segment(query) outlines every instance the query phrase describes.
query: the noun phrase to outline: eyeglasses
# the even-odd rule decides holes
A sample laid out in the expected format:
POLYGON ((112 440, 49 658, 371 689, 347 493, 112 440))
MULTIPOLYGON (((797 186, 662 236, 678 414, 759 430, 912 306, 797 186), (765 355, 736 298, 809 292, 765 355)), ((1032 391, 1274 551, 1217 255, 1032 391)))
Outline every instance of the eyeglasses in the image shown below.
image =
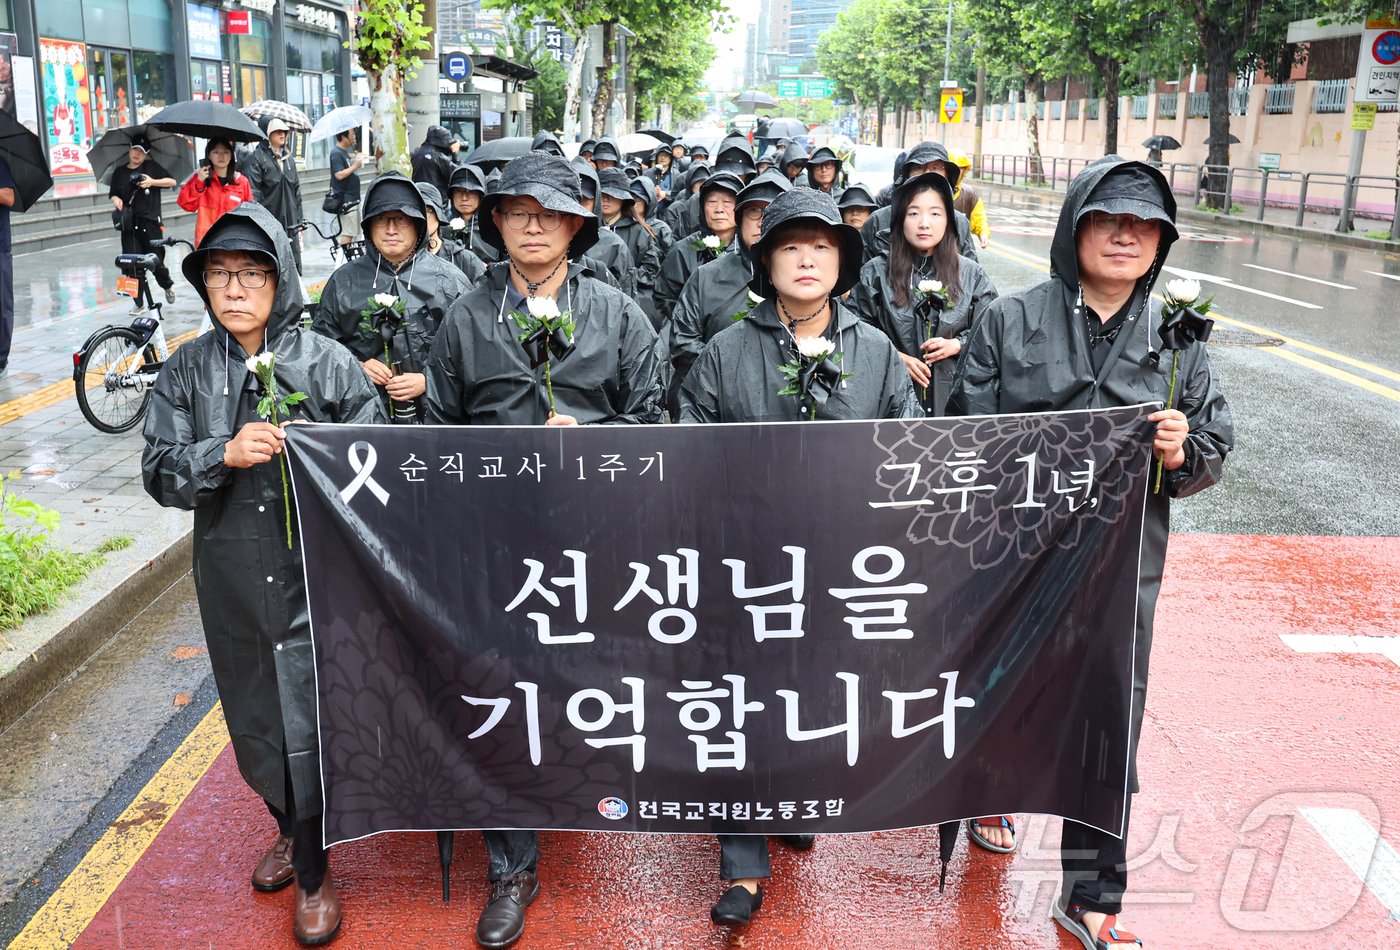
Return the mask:
POLYGON ((521 209, 514 209, 503 213, 503 217, 507 224, 512 230, 523 231, 528 227, 531 218, 535 219, 541 229, 545 231, 554 231, 560 228, 564 217, 563 213, 551 210, 545 210, 536 213, 525 211, 521 209))
POLYGON ((747 205, 741 210, 742 218, 747 221, 761 221, 766 209, 766 205, 761 206, 755 205, 747 205))
POLYGON ((1131 214, 1112 214, 1095 211, 1088 215, 1090 226, 1097 237, 1109 237, 1117 234, 1118 230, 1129 230, 1135 237, 1142 238, 1158 232, 1160 223, 1155 220, 1143 219, 1131 214))
POLYGON ((232 278, 236 273, 238 282, 244 289, 261 289, 267 284, 268 276, 277 272, 272 270, 258 269, 243 269, 235 272, 223 269, 210 269, 203 272, 203 280, 206 287, 213 289, 222 289, 228 287, 232 278))

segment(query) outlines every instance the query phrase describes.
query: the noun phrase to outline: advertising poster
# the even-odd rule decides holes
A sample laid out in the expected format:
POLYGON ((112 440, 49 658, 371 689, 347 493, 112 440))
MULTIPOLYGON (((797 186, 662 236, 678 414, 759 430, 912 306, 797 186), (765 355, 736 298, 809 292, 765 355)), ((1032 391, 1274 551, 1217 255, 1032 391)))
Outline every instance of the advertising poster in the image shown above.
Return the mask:
POLYGON ((15 67, 15 58, 18 52, 18 39, 14 33, 0 33, 0 109, 12 116, 18 118, 15 67))
POLYGON ((92 174, 85 155, 93 143, 85 44, 44 38, 40 43, 44 97, 43 120, 46 126, 51 171, 55 177, 92 174))

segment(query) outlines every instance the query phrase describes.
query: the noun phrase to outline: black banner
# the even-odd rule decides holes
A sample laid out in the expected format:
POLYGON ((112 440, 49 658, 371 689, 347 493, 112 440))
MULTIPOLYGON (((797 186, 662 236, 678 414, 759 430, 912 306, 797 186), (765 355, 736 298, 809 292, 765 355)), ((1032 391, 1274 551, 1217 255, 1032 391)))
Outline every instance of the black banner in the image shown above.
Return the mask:
POLYGON ((1053 813, 1119 833, 1125 795, 1139 554, 1151 435, 1146 408, 938 420, 699 426, 493 427, 291 426, 289 440, 315 641, 327 843, 393 830, 523 828, 686 832, 841 833, 900 828, 988 814, 1053 813))

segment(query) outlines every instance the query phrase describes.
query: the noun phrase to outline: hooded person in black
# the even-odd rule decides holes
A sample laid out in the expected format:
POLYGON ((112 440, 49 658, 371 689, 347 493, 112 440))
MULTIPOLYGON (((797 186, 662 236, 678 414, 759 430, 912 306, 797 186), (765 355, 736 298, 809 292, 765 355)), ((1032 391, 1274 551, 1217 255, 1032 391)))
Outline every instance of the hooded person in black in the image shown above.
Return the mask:
MULTIPOLYGON (((1176 237, 1175 200, 1160 170, 1111 155, 1088 166, 1069 186, 1051 247, 1051 279, 1025 291, 998 299, 974 326, 962 353, 949 402, 949 414, 982 415, 1105 408, 1168 401, 1173 353, 1163 351, 1160 302, 1151 297, 1152 286, 1176 237)), ((1149 491, 1143 526, 1131 718, 1129 792, 1137 792, 1136 750, 1144 712, 1154 613, 1162 577, 1169 532, 1170 499, 1186 497, 1218 482, 1234 439, 1231 415, 1203 343, 1186 341, 1180 350, 1173 404, 1147 417, 1156 427, 1152 456, 1161 460, 1166 473, 1160 492, 1149 491)), ((1122 838, 1067 820, 1063 827, 1064 890, 1054 909, 1055 918, 1087 945, 1116 924, 1127 882, 1127 814, 1122 838)), ((1119 927, 1116 936, 1103 936, 1109 947, 1131 947, 1136 939, 1119 927)))
POLYGON ((646 185, 645 179, 632 182, 629 186, 639 203, 637 207, 641 212, 644 219, 651 228, 657 244, 659 257, 664 261, 666 255, 675 241, 675 235, 668 224, 657 214, 654 198, 655 191, 646 185))
POLYGON ((745 183, 752 179, 757 173, 753 152, 747 140, 742 136, 729 136, 720 143, 712 169, 713 173, 727 173, 735 176, 745 183))
MULTIPOLYGON (((414 183, 424 201, 427 220, 427 236, 426 251, 454 265, 467 279, 469 283, 474 284, 485 274, 485 264, 461 242, 443 234, 444 230, 452 231, 448 222, 453 219, 447 208, 443 197, 434 186, 425 182, 414 183)), ((455 230, 462 235, 466 233, 465 225, 455 230)))
POLYGON ((757 177, 736 195, 735 214, 739 222, 736 239, 739 245, 733 253, 722 254, 715 260, 699 267, 685 284, 671 315, 668 356, 674 372, 667 402, 674 419, 679 417, 679 392, 686 375, 704 347, 714 336, 735 324, 735 318, 752 310, 758 297, 750 288, 755 268, 751 250, 761 235, 764 212, 779 195, 791 190, 791 183, 774 169, 757 177))
MULTIPOLYGON (((610 230, 600 228, 596 241, 584 254, 586 261, 608 274, 611 282, 628 297, 634 297, 637 277, 635 262, 627 244, 616 234, 610 230)), ((574 168, 580 180, 581 190, 581 205, 588 211, 596 215, 600 192, 598 172, 581 163, 574 168)))
POLYGON ((281 395, 303 392, 307 398, 289 410, 293 418, 319 422, 378 423, 385 419, 382 405, 354 359, 339 345, 300 328, 302 298, 289 239, 279 223, 263 207, 249 202, 227 212, 212 225, 199 249, 186 257, 181 269, 207 305, 214 328, 174 351, 159 375, 145 422, 142 473, 147 492, 161 505, 194 511, 193 573, 209 655, 240 772, 276 818, 281 835, 254 872, 253 886, 266 892, 297 882, 294 934, 305 943, 325 943, 339 927, 340 907, 328 869, 319 826, 322 809, 312 645, 300 545, 291 544, 288 526, 296 524, 275 456, 282 452, 285 430, 259 419, 260 381, 247 364, 249 357, 275 354, 275 375, 281 395))
POLYGON ((998 294, 981 265, 958 255, 952 227, 953 199, 951 186, 945 177, 929 172, 906 181, 896 190, 892 219, 901 225, 890 233, 890 254, 866 262, 847 304, 866 321, 883 331, 898 349, 928 415, 943 416, 958 356, 973 324, 998 294))
POLYGON ((844 222, 860 230, 869 217, 878 208, 878 204, 864 185, 854 184, 844 188, 837 203, 844 222))
POLYGON ((659 325, 652 292, 661 265, 661 255, 654 232, 637 206, 637 198, 625 173, 614 168, 599 172, 600 206, 602 225, 610 232, 622 239, 635 265, 633 298, 653 322, 653 326, 659 325))
POLYGON ((453 173, 456 168, 454 157, 459 146, 448 129, 439 125, 430 125, 423 143, 411 153, 411 163, 412 181, 430 183, 444 194, 448 192, 453 173))
POLYGON ((314 330, 345 345, 360 360, 365 374, 392 401, 394 421, 420 422, 419 402, 425 388, 424 364, 447 308, 470 289, 471 283, 455 265, 427 251, 427 207, 413 182, 393 170, 379 176, 367 187, 361 209, 366 233, 366 253, 336 270, 326 282, 316 314, 314 330))
POLYGON ((608 135, 596 141, 590 160, 595 170, 600 171, 604 169, 616 167, 622 160, 622 154, 619 146, 615 139, 608 135))
MULTIPOLYGON (((926 173, 938 173, 947 178, 955 191, 962 172, 943 145, 933 142, 922 142, 905 154, 892 187, 896 188, 911 177, 926 173)), ((884 204, 872 214, 860 231, 868 259, 888 253, 891 224, 891 208, 884 204)), ((978 260, 968 218, 960 212, 954 212, 959 253, 974 261, 978 260)))
POLYGON ((728 173, 716 173, 705 180, 698 195, 704 220, 697 230, 674 244, 664 260, 654 293, 658 314, 663 324, 669 321, 676 302, 686 282, 698 268, 733 249, 737 226, 733 201, 744 186, 740 179, 728 173))
POLYGON ((680 422, 748 422, 835 419, 915 418, 922 415, 902 362, 888 338, 841 305, 838 298, 854 287, 859 277, 861 252, 858 232, 842 223, 830 197, 797 187, 776 197, 765 212, 760 240, 749 250, 756 266, 749 289, 764 299, 729 329, 716 334, 702 350, 681 387, 680 422), (799 396, 779 395, 786 382, 778 367, 794 362, 819 365, 810 389, 799 396), (826 348, 822 360, 798 355, 797 346, 826 348), (818 238, 836 245, 836 253, 823 256, 813 242, 818 238), (839 365, 829 356, 841 352, 839 365))
POLYGON ((301 235, 293 230, 304 218, 299 179, 294 156, 286 145, 290 129, 285 122, 270 116, 263 116, 257 121, 266 136, 240 164, 243 174, 249 179, 254 201, 266 208, 289 235, 298 273, 302 267, 301 235))
POLYGON ((678 240, 687 237, 701 226, 702 220, 699 203, 699 189, 712 173, 708 163, 696 160, 690 167, 684 179, 683 190, 673 194, 671 203, 662 216, 678 240))
POLYGON ((805 182, 807 186, 826 193, 839 203, 843 190, 841 182, 842 161, 831 148, 824 146, 819 148, 808 157, 805 166, 805 182))
POLYGON ((536 151, 543 151, 560 157, 564 157, 563 149, 557 137, 551 132, 547 130, 542 130, 535 135, 532 141, 531 150, 536 151))
POLYGON ((485 264, 489 264, 498 259, 499 252, 480 236, 479 219, 476 214, 482 200, 488 191, 488 180, 478 165, 458 165, 454 170, 447 196, 454 214, 448 221, 448 238, 463 244, 485 264))
POLYGON ((795 141, 790 141, 784 150, 779 161, 779 166, 785 176, 796 185, 806 166, 809 157, 805 148, 799 143, 795 141))

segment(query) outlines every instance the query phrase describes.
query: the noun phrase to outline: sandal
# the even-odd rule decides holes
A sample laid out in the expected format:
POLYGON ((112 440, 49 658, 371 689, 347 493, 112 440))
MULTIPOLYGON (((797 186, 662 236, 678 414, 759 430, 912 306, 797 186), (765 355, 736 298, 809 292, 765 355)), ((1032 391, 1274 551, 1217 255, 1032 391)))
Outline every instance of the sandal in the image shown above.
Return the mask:
POLYGON ((969 837, 973 843, 986 850, 997 853, 1012 853, 1017 849, 1016 833, 1013 819, 1009 816, 984 816, 984 819, 970 819, 968 823, 969 837), (999 825, 1009 831, 1012 836, 1012 844, 1008 846, 996 845, 980 833, 979 829, 983 827, 993 827, 999 825))
POLYGON ((1088 909, 1078 904, 1071 904, 1067 912, 1061 908, 1057 899, 1052 908, 1052 918, 1063 928, 1078 940, 1086 950, 1105 950, 1117 944, 1135 944, 1141 948, 1142 941, 1126 930, 1119 929, 1116 925, 1116 915, 1106 915, 1099 928, 1097 935, 1091 935, 1081 919, 1088 909))

